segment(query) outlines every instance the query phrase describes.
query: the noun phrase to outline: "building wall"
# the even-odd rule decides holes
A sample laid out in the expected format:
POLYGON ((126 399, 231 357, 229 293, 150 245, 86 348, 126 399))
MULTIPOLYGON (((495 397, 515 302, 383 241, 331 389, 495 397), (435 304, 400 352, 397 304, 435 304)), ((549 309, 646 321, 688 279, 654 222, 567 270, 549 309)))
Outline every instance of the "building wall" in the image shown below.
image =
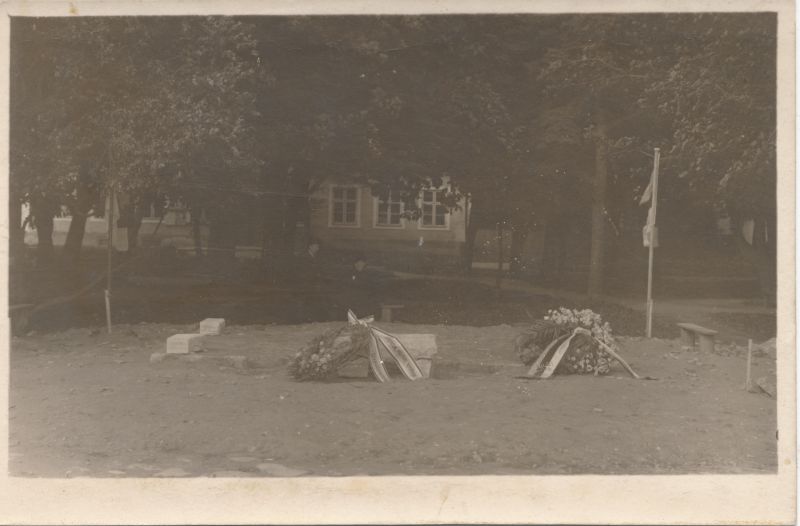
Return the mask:
MULTIPOLYGON (((180 248, 194 247, 190 219, 186 210, 176 208, 168 211, 159 227, 159 217, 144 218, 139 233, 139 242, 143 245, 173 246, 180 248), (157 240, 152 239, 157 227, 157 240)), ((106 247, 108 240, 108 224, 105 217, 89 217, 86 222, 83 245, 89 247, 106 247)), ((54 218, 53 233, 53 245, 58 246, 64 245, 72 218, 68 216, 54 218)), ((119 206, 115 206, 114 223, 114 247, 118 250, 127 250, 127 229, 115 227, 119 217, 119 206)), ((36 245, 38 241, 36 228, 28 227, 25 233, 25 243, 29 245, 36 245)), ((21 207, 21 220, 28 216, 29 210, 26 204, 21 207)), ((207 227, 201 229, 203 240, 207 238, 207 227)), ((105 210, 109 210, 107 201, 105 210)))
MULTIPOLYGON (((399 227, 376 226, 376 200, 368 187, 360 187, 357 226, 331 225, 330 185, 323 185, 311 199, 311 236, 319 240, 326 251, 361 252, 377 263, 385 261, 396 267, 406 267, 410 270, 457 262, 461 256, 465 238, 465 207, 462 201, 460 208, 448 212, 446 228, 425 228, 419 220, 402 220, 399 227)), ((143 246, 170 246, 191 251, 194 245, 188 211, 177 208, 168 212, 159 227, 159 218, 145 218, 141 225, 139 243, 143 246), (157 238, 153 235, 158 225, 157 238)), ((474 264, 475 268, 497 268, 497 237, 494 229, 480 229, 475 242, 474 264)), ((534 270, 540 265, 543 246, 543 229, 537 229, 528 234, 523 253, 523 269, 534 270)), ((87 220, 84 247, 107 247, 107 223, 105 217, 91 217, 87 220)), ((64 245, 71 220, 70 216, 54 218, 53 242, 57 246, 64 245)), ((114 245, 117 250, 127 250, 127 228, 114 228, 114 245)), ((240 247, 236 255, 243 257, 260 257, 261 247, 240 247)), ((24 241, 31 246, 37 244, 36 229, 28 228, 24 241)), ((508 263, 510 254, 510 232, 506 231, 504 237, 504 261, 508 263)), ((304 239, 304 225, 298 228, 298 240, 296 250, 304 251, 300 239, 304 239)), ((204 225, 201 229, 203 245, 207 244, 208 228, 204 225)), ((27 207, 22 207, 21 218, 27 217, 27 207)), ((115 206, 115 226, 118 219, 119 206, 115 206)))
POLYGON ((311 232, 313 237, 319 240, 322 246, 336 249, 381 252, 387 251, 400 252, 404 251, 445 256, 459 256, 465 237, 465 217, 463 206, 448 213, 446 228, 423 227, 420 220, 412 220, 402 219, 399 227, 379 226, 375 224, 377 200, 368 187, 358 187, 357 225, 332 225, 331 194, 332 185, 323 185, 311 199, 311 232))

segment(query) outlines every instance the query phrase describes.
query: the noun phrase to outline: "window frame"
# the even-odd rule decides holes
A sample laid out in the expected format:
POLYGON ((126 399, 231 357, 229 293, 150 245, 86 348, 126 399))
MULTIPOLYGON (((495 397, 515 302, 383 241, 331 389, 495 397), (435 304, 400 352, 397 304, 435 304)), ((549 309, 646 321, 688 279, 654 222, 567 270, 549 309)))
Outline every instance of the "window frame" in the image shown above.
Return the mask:
POLYGON ((420 216, 418 220, 418 229, 423 230, 436 230, 441 231, 446 230, 450 230, 450 219, 451 211, 438 200, 438 193, 447 190, 443 187, 437 188, 425 188, 421 190, 418 201, 420 209, 420 216), (444 225, 424 225, 424 206, 426 202, 424 199, 424 192, 433 192, 434 196, 433 207, 432 211, 433 215, 433 220, 435 223, 436 207, 441 207, 445 209, 444 218, 444 225))
MULTIPOLYGON (((361 228, 361 187, 357 185, 340 185, 329 185, 328 190, 328 228, 361 228), (355 206, 355 223, 334 223, 334 189, 356 189, 355 206)), ((346 200, 341 202, 347 202, 346 200)))
MULTIPOLYGON (((400 216, 398 224, 393 224, 387 223, 383 224, 379 223, 380 216, 379 215, 379 208, 382 201, 379 196, 373 196, 373 228, 380 229, 392 229, 396 230, 405 228, 405 219, 403 215, 405 211, 405 203, 401 200, 392 200, 392 196, 390 192, 386 203, 390 206, 394 203, 399 203, 400 207, 400 216)), ((390 210, 388 218, 391 218, 391 212, 390 210)))

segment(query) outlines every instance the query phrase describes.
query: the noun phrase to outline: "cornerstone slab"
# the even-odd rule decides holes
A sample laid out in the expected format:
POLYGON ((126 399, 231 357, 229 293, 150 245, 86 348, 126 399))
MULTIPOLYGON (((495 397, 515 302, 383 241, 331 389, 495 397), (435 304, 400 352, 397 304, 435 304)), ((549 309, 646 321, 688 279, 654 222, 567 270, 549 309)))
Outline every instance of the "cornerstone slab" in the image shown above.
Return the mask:
POLYGON ((177 334, 168 338, 166 344, 166 350, 167 354, 186 354, 192 352, 202 351, 203 349, 202 343, 204 335, 202 334, 193 333, 191 334, 177 334))
POLYGON ((201 334, 208 335, 217 335, 221 334, 225 327, 225 320, 221 318, 208 318, 201 321, 199 331, 201 334))

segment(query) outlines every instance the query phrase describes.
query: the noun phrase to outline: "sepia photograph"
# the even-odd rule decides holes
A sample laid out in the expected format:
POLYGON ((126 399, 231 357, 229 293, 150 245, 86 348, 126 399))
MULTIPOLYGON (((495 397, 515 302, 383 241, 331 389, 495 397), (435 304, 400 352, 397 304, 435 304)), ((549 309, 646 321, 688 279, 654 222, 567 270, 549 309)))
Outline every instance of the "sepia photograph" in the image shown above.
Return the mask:
MULTIPOLYGON (((795 420, 794 233, 794 127, 783 133, 778 120, 794 112, 794 5, 752 10, 474 12, 130 12, 105 5, 85 13, 77 3, 60 3, 53 13, 12 9, 5 23, 7 109, 8 449, 6 485, 91 483, 98 492, 136 481, 155 489, 175 483, 337 484, 398 482, 398 496, 419 481, 549 480, 576 499, 587 476, 627 480, 624 492, 668 475, 677 493, 683 476, 783 481, 792 497, 780 512, 754 509, 777 524, 794 521, 795 420), (779 97, 781 24, 789 24, 789 90, 779 97)), ((312 490, 296 490, 296 514, 280 522, 411 522, 407 515, 302 514, 312 490)), ((450 493, 435 495, 434 516, 418 509, 418 522, 470 520, 441 513, 450 493)), ((614 522, 644 521, 618 501, 614 522)), ((484 521, 539 522, 501 514, 478 515, 484 521)), ((17 510, 13 520, 24 524, 32 511, 17 510)), ((74 516, 53 510, 57 523, 74 516)), ((609 491, 586 503, 615 498, 609 491)))

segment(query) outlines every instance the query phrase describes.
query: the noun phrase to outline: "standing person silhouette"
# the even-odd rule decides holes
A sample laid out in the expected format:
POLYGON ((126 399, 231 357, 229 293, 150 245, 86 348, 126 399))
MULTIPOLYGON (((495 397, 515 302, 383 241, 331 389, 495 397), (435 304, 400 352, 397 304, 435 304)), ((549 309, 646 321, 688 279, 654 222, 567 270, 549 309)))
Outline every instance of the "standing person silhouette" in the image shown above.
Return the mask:
POLYGON ((377 303, 374 299, 378 292, 374 278, 367 269, 367 258, 362 254, 358 254, 354 257, 352 265, 349 282, 346 286, 348 290, 347 296, 348 300, 348 307, 362 317, 377 314, 376 309, 377 303))
POLYGON ((303 321, 325 321, 328 317, 326 306, 327 299, 323 289, 323 282, 322 267, 320 255, 320 243, 313 239, 309 244, 305 253, 295 260, 295 268, 290 272, 296 277, 293 281, 297 290, 297 297, 301 311, 299 315, 303 321))
POLYGON ((306 252, 303 256, 304 278, 310 288, 318 289, 320 285, 321 275, 321 268, 319 254, 320 250, 320 246, 319 242, 312 240, 309 244, 306 252))

